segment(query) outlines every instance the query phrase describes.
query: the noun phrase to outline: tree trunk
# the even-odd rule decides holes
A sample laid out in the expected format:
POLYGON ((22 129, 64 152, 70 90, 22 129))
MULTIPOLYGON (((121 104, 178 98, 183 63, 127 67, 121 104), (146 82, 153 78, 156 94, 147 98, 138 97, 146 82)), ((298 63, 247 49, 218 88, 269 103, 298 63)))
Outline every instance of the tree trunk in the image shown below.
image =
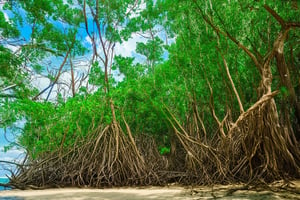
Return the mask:
MULTIPOLYGON (((295 112, 295 116, 299 124, 300 122, 300 105, 297 99, 297 96, 293 86, 291 80, 289 69, 286 63, 284 55, 284 43, 285 39, 287 36, 289 29, 288 29, 282 32, 280 34, 277 41, 274 44, 274 50, 276 61, 276 66, 280 76, 281 85, 287 88, 288 92, 288 100, 290 105, 294 108, 295 112)), ((288 103, 287 105, 284 106, 288 106, 288 103)))

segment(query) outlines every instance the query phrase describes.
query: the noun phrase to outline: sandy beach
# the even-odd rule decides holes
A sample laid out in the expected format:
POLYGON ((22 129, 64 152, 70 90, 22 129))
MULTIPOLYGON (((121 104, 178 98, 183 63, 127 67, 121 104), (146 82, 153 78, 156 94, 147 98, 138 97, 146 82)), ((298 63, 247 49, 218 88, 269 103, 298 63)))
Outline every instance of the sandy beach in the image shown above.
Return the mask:
POLYGON ((26 190, 24 191, 20 190, 0 191, 0 199, 18 199, 35 200, 39 199, 52 200, 66 200, 64 199, 81 200, 93 199, 102 200, 145 200, 149 199, 156 200, 173 199, 177 200, 190 199, 194 199, 189 197, 188 190, 180 187, 172 188, 160 188, 153 187, 144 189, 134 188, 126 188, 102 189, 80 189, 76 188, 60 189, 33 190, 26 190))
POLYGON ((187 200, 222 199, 226 200, 235 199, 256 200, 271 199, 275 199, 283 200, 287 199, 300 200, 300 190, 299 185, 300 181, 294 181, 294 191, 276 191, 261 190, 259 191, 239 189, 232 191, 231 188, 241 188, 241 185, 218 186, 210 187, 181 187, 177 186, 163 187, 125 188, 88 189, 71 188, 57 189, 35 190, 10 190, 0 191, 0 200, 164 200, 168 199, 177 200, 187 200))

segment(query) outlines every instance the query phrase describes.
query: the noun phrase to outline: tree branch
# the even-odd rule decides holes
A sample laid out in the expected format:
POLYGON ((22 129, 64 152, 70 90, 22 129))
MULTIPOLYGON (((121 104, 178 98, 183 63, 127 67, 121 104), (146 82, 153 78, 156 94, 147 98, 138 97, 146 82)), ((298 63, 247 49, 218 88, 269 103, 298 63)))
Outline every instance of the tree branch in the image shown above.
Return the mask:
POLYGON ((284 21, 283 18, 279 16, 276 12, 277 11, 275 11, 269 7, 269 6, 265 4, 263 7, 281 24, 282 27, 285 27, 286 25, 285 19, 284 21))
POLYGON ((227 63, 224 56, 223 55, 219 49, 217 47, 217 49, 219 52, 222 58, 224 65, 224 66, 226 70, 227 76, 230 82, 236 97, 239 105, 241 115, 243 112, 244 114, 244 110, 242 102, 236 88, 230 73, 227 63))
POLYGON ((283 29, 287 29, 291 27, 298 27, 299 29, 300 25, 300 22, 286 22, 282 17, 278 15, 279 14, 267 5, 266 4, 263 6, 276 20, 277 21, 279 22, 283 29))
POLYGON ((46 101, 47 101, 49 97, 51 92, 52 92, 53 86, 55 85, 59 78, 61 74, 62 69, 65 64, 70 53, 74 45, 76 38, 76 34, 74 34, 74 36, 71 46, 69 48, 68 52, 67 52, 61 65, 60 66, 58 73, 55 79, 48 87, 43 90, 37 95, 33 98, 33 100, 37 100, 37 98, 51 87, 51 88, 47 96, 46 101))
POLYGON ((12 84, 14 85, 11 85, 1 89, 0 91, 3 92, 7 90, 11 89, 17 86, 17 84, 12 84))
POLYGON ((213 23, 203 11, 200 6, 197 2, 198 1, 194 0, 193 1, 197 7, 198 12, 200 13, 205 22, 209 24, 215 31, 217 34, 221 34, 226 37, 230 39, 232 41, 246 53, 252 60, 259 71, 261 72, 261 65, 258 61, 255 55, 241 43, 227 31, 226 30, 224 31, 222 30, 214 24, 213 23))

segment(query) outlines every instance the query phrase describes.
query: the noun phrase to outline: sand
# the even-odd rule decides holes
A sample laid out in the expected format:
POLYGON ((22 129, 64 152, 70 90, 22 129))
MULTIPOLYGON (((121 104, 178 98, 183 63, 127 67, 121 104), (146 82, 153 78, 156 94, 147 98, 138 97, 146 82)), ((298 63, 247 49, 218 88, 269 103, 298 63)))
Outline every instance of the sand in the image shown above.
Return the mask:
POLYGON ((289 199, 300 200, 300 181, 296 181, 294 184, 294 191, 278 191, 258 190, 260 191, 238 189, 233 192, 229 193, 230 189, 235 188, 242 188, 242 185, 217 186, 211 187, 181 187, 177 186, 161 187, 128 188, 95 189, 85 189, 73 188, 57 189, 35 190, 12 190, 0 191, 0 200, 165 200, 169 199, 174 200, 189 200, 220 199, 224 200, 237 199, 254 200, 275 199, 284 200, 289 199))
POLYGON ((150 187, 152 188, 137 189, 139 188, 103 189, 80 189, 76 188, 60 189, 33 190, 28 190, 22 191, 22 190, 0 191, 0 199, 14 199, 7 197, 16 197, 15 199, 38 200, 36 199, 53 200, 68 200, 66 199, 75 200, 91 200, 95 199, 100 200, 148 200, 163 200, 168 199, 181 200, 186 199, 189 195, 185 189, 180 187, 176 188, 161 188, 150 187))

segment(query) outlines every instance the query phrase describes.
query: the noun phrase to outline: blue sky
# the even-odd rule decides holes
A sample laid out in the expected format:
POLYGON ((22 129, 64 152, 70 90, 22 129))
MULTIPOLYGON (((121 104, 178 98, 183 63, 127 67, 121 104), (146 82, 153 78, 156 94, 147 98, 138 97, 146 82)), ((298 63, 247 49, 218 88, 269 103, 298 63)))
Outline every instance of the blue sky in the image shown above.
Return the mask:
MULTIPOLYGON (((23 151, 16 148, 15 147, 11 149, 6 152, 4 152, 4 147, 9 145, 11 141, 12 142, 15 142, 16 138, 15 136, 10 129, 7 129, 6 132, 1 127, 0 132, 0 160, 8 161, 12 161, 21 162, 24 157, 24 153, 23 151)), ((14 167, 16 166, 10 165, 6 165, 2 163, 0 166, 0 177, 5 177, 7 174, 9 177, 10 173, 10 172, 4 169, 7 168, 14 170, 14 167)))

